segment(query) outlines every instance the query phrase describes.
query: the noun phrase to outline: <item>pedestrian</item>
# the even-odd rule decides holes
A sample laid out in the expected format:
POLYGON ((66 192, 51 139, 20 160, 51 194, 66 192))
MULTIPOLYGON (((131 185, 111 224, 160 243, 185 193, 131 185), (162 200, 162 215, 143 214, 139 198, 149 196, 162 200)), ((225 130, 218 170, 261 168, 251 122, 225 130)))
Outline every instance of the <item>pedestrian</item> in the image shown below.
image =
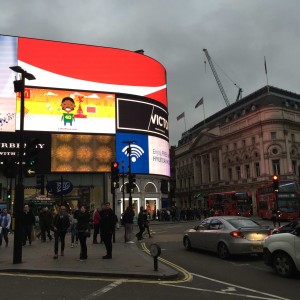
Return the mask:
POLYGON ((110 203, 106 201, 105 205, 105 209, 102 209, 100 215, 100 228, 104 244, 105 244, 106 250, 106 255, 101 258, 105 259, 111 259, 112 257, 112 237, 115 227, 115 215, 111 208, 110 207, 110 203))
POLYGON ((271 214, 271 219, 273 223, 273 226, 276 227, 277 213, 275 209, 272 209, 271 214))
POLYGON ((50 233, 50 229, 52 222, 52 217, 50 212, 48 209, 48 207, 43 207, 39 215, 39 222, 41 233, 40 232, 42 242, 46 242, 46 233, 48 237, 51 242, 52 238, 52 237, 50 233))
POLYGON ((98 244, 97 237, 99 233, 100 223, 100 208, 96 208, 93 213, 93 218, 92 216, 93 224, 93 230, 94 228, 93 235, 93 244, 98 244))
POLYGON ((152 237, 150 233, 150 230, 148 217, 147 210, 145 210, 143 211, 144 225, 144 229, 145 227, 144 232, 146 229, 149 237, 149 238, 153 238, 152 237))
POLYGON ((5 247, 8 247, 8 234, 10 229, 11 221, 11 217, 9 213, 8 213, 6 208, 4 208, 0 216, 0 246, 2 246, 2 242, 3 238, 6 244, 5 247))
MULTIPOLYGON (((104 243, 102 242, 104 241, 102 232, 101 227, 101 223, 100 221, 99 226, 100 240, 100 244, 104 243)), ((100 220, 101 218, 101 212, 105 210, 106 210, 106 204, 104 203, 101 204, 101 209, 99 213, 100 213, 100 220)))
POLYGON ((30 246, 32 242, 32 231, 35 225, 35 218, 33 213, 30 209, 28 204, 25 204, 24 207, 22 219, 22 230, 23 236, 22 243, 24 247, 26 244, 27 238, 30 246))
POLYGON ((87 237, 90 237, 90 229, 89 227, 90 215, 85 205, 81 205, 81 206, 77 215, 76 213, 77 225, 78 236, 79 240, 81 249, 80 250, 80 256, 79 260, 82 261, 86 260, 88 258, 87 251, 87 245, 86 243, 87 237))
POLYGON ((74 246, 74 243, 75 241, 77 245, 79 240, 78 236, 77 225, 77 221, 78 223, 75 212, 78 212, 78 210, 74 211, 76 210, 72 209, 69 216, 70 224, 71 242, 71 248, 75 247, 74 246))
POLYGON ((133 243, 132 238, 134 214, 133 210, 131 206, 128 206, 125 211, 122 218, 122 225, 124 225, 125 231, 125 243, 133 243))
POLYGON ((61 204, 58 214, 54 217, 53 221, 52 226, 54 233, 55 242, 54 245, 54 254, 53 258, 56 259, 58 258, 58 253, 59 239, 61 243, 61 256, 64 256, 65 242, 65 236, 70 225, 70 222, 69 217, 66 211, 66 206, 62 205, 61 204))
POLYGON ((138 240, 142 240, 143 238, 143 232, 145 231, 144 222, 144 208, 142 207, 140 207, 140 213, 139 211, 137 222, 139 227, 139 231, 136 235, 136 236, 138 240))

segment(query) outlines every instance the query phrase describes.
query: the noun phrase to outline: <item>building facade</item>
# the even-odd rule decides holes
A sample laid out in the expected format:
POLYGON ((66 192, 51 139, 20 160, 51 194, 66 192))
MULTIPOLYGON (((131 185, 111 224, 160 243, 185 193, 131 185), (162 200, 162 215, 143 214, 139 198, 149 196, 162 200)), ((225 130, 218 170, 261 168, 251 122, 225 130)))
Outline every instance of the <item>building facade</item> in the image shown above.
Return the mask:
POLYGON ((252 195, 253 214, 257 212, 255 193, 257 186, 272 181, 272 175, 277 174, 282 179, 299 179, 300 149, 300 95, 274 87, 267 86, 234 103, 201 122, 183 134, 175 151, 176 169, 176 205, 180 207, 205 207, 208 193, 231 191, 245 191, 252 195))

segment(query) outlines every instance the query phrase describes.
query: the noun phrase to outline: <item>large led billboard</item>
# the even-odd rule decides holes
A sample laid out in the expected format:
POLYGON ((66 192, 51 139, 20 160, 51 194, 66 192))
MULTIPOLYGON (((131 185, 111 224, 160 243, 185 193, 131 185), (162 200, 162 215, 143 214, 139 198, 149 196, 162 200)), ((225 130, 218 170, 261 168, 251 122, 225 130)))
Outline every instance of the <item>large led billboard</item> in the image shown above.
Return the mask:
POLYGON ((18 64, 36 77, 36 80, 30 82, 30 85, 41 87, 71 89, 92 90, 96 91, 131 94, 147 97, 155 100, 167 106, 166 81, 166 73, 164 67, 158 62, 148 56, 125 50, 105 47, 76 44, 42 40, 19 37, 18 40, 18 64))
POLYGON ((157 104, 140 100, 127 99, 121 98, 117 98, 117 130, 131 131, 142 132, 157 135, 168 139, 169 134, 168 121, 168 113, 166 109, 157 104))
POLYGON ((0 35, 0 141, 9 144, 11 137, 17 145, 20 126, 20 93, 14 94, 13 80, 20 79, 20 74, 13 72, 9 67, 17 65, 35 76, 35 80, 25 80, 25 99, 24 134, 46 136, 47 152, 47 163, 41 173, 56 172, 110 172, 110 162, 116 160, 120 161, 130 159, 134 173, 170 176, 169 155, 169 145, 168 110, 165 67, 157 61, 145 55, 126 50, 104 47, 0 35), (123 150, 126 145, 122 142, 136 139, 135 147, 141 147, 143 155, 128 158, 123 150), (10 136, 1 136, 6 131, 17 131, 10 136))
POLYGON ((111 162, 115 160, 115 135, 90 135, 68 134, 51 134, 51 172, 110 172, 111 162))
MULTIPOLYGON (((125 165, 129 165, 129 161, 130 159, 131 169, 132 173, 143 174, 152 174, 159 175, 170 176, 170 166, 169 147, 169 143, 164 139, 153 136, 146 135, 142 134, 122 133, 117 133, 116 138, 116 160, 120 162, 124 161, 125 165), (129 143, 127 142, 131 142, 130 145, 131 150, 129 155, 128 146, 129 148, 129 143)), ((127 169, 125 167, 125 172, 127 169)))
MULTIPOLYGON (((51 89, 31 88, 26 88, 25 93, 25 107, 24 130, 38 131, 61 132, 86 133, 100 133, 115 134, 115 95, 93 92, 86 92, 51 89)), ((19 129, 20 109, 20 99, 18 93, 17 102, 17 129, 19 129)))

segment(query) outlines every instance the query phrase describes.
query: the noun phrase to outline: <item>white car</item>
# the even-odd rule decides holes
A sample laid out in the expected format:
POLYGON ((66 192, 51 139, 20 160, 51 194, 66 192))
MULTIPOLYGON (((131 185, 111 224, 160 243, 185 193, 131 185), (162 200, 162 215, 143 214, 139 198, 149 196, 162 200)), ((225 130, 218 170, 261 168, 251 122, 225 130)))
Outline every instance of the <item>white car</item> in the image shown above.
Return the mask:
POLYGON ((275 234, 267 237, 264 241, 264 255, 265 263, 270 266, 276 270, 277 274, 283 277, 292 277, 298 272, 296 271, 300 272, 300 227, 297 227, 293 232, 289 233, 275 234))

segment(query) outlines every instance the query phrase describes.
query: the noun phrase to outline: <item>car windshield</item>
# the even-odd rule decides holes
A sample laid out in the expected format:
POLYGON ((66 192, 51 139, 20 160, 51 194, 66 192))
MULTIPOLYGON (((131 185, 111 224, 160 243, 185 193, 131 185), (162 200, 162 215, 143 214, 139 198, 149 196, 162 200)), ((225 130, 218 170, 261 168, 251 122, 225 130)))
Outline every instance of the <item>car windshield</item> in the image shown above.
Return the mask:
POLYGON ((236 228, 249 227, 260 227, 260 225, 252 220, 250 219, 230 219, 226 221, 232 225, 232 226, 236 228))

